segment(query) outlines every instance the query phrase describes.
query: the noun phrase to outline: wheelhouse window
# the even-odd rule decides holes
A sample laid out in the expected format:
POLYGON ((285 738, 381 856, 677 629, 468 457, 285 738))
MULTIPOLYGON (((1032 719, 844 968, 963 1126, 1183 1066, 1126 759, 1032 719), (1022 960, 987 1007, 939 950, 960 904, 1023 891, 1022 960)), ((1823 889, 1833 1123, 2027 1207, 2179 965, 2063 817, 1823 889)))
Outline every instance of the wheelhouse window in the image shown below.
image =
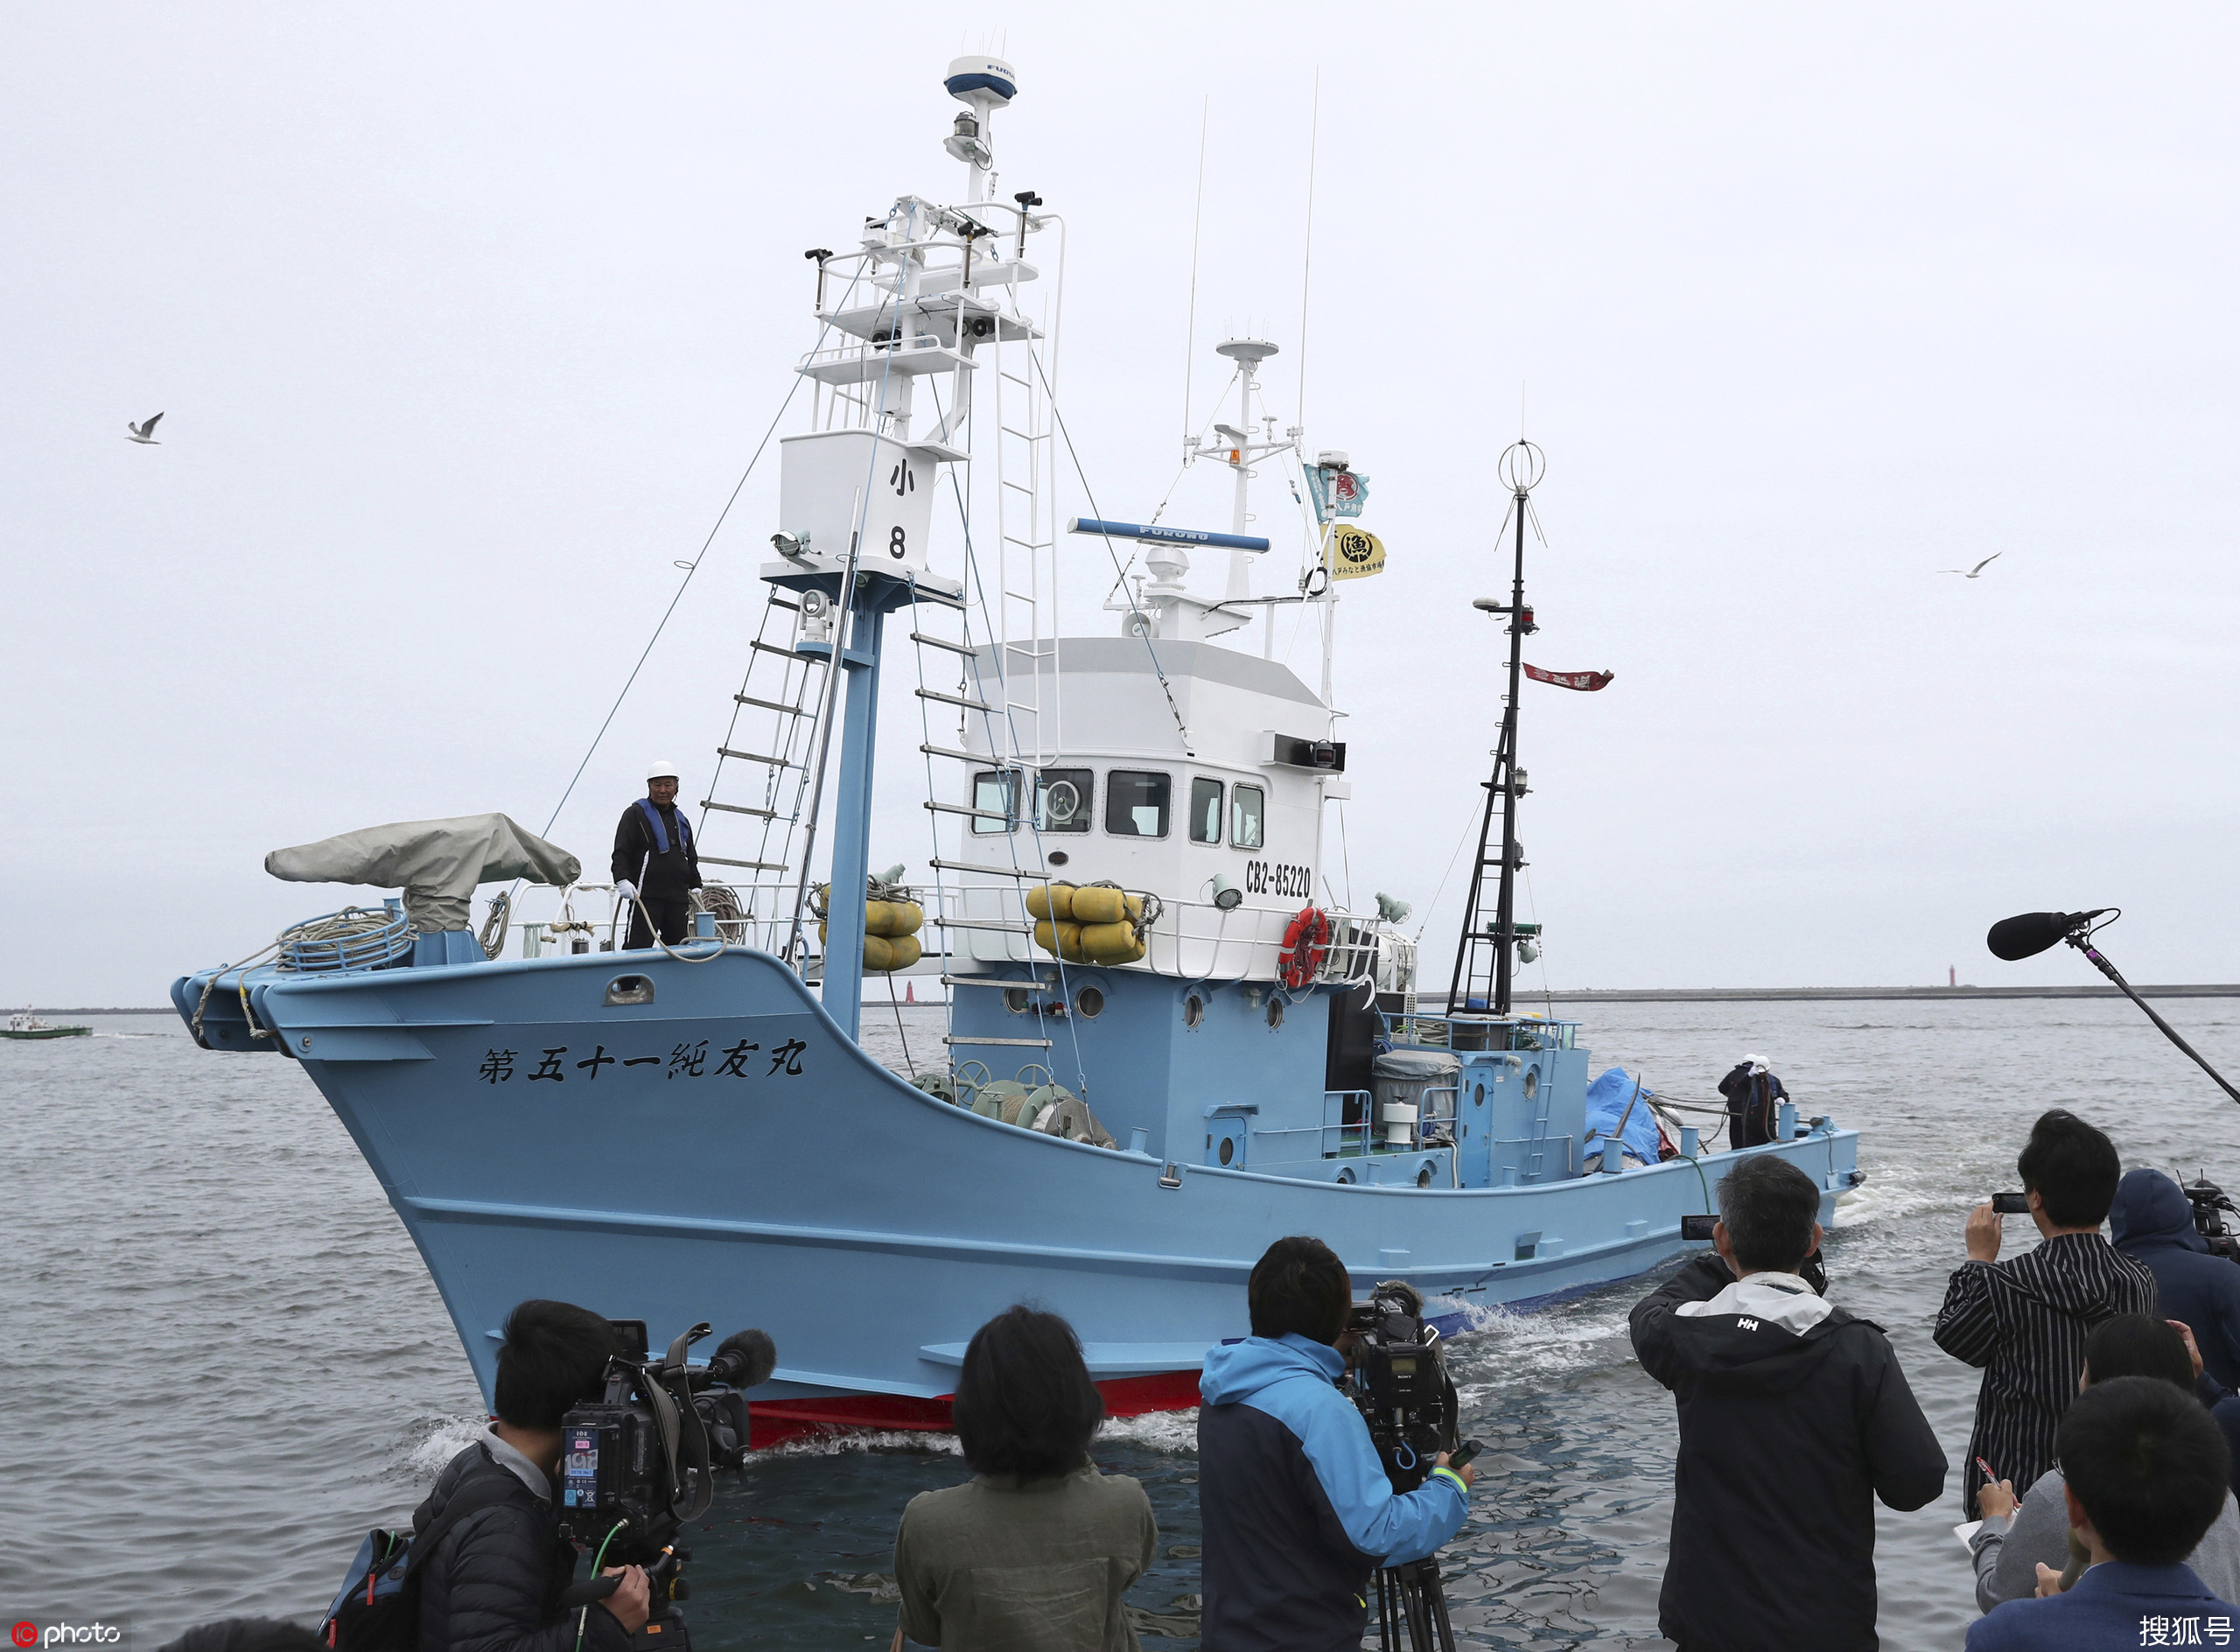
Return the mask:
POLYGON ((1171 777, 1165 773, 1116 770, 1109 773, 1105 820, 1106 830, 1112 835, 1156 838, 1167 836, 1171 797, 1171 777))
POLYGON ((977 835, 1001 835, 1012 831, 1017 824, 1016 803, 1018 772, 1014 770, 982 772, 974 776, 972 808, 982 812, 971 817, 971 830, 977 835), (992 815, 1001 819, 987 818, 992 815))
POLYGON ((1222 840, 1223 782, 1200 776, 1192 780, 1189 835, 1190 840, 1196 843, 1216 844, 1222 840))
POLYGON ((1264 794, 1262 788, 1239 784, 1232 788, 1231 829, 1231 844, 1236 848, 1256 850, 1262 848, 1264 843, 1264 794))
POLYGON ((1085 768, 1054 768, 1038 771, 1035 785, 1034 821, 1038 832, 1080 833, 1088 832, 1093 817, 1094 772, 1085 768))

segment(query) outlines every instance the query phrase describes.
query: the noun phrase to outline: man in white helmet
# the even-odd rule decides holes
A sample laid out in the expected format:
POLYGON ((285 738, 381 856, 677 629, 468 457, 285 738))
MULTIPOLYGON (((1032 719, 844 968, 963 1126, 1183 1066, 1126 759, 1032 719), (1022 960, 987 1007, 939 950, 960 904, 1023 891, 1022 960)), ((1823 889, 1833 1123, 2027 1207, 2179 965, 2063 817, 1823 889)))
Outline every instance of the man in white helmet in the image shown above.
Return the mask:
POLYGON ((702 878, 690 824, 676 803, 679 786, 676 764, 659 761, 648 770, 647 796, 626 808, 617 828, 611 871, 620 896, 630 904, 632 916, 626 946, 632 949, 653 947, 657 929, 660 940, 674 947, 685 940, 693 896, 700 892, 702 878))

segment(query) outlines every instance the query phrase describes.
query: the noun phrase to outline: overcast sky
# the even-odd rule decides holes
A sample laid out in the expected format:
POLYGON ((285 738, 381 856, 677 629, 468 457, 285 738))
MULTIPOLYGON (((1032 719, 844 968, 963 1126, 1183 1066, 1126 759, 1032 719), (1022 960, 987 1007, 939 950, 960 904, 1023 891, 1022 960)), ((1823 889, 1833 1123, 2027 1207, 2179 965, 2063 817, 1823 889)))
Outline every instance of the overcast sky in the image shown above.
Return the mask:
MULTIPOLYGON (((993 39, 1022 77, 996 132, 1004 191, 1032 186, 1070 222, 1060 401, 1105 514, 1147 515, 1177 466, 1200 125, 1210 109, 1197 311, 1200 410, 1224 332, 1266 331, 1276 404, 1297 406, 1311 101, 1321 82, 1306 407, 1309 444, 1351 450, 1391 567, 1346 590, 1337 683, 1355 781, 1338 885, 1429 904, 1474 809, 1498 720, 1497 632, 1468 601, 1505 589, 1491 461, 1525 416, 1549 458, 1530 571, 1540 666, 1616 673, 1600 695, 1531 689, 1523 709, 1530 893, 1556 986, 1916 984, 2089 979, 2071 954, 2001 966, 1981 948, 1991 919, 2044 906, 2124 905, 2108 950, 2139 981, 2234 980, 2236 766, 2236 127, 2234 14, 2215 7, 1544 5, 1026 8, 942 25, 912 7, 12 7, 0 13, 0 682, 7 690, 0 1003, 157 1004, 175 974, 260 947, 281 924, 354 898, 269 879, 266 850, 379 822, 498 809, 540 827, 787 393, 814 332, 805 247, 838 246, 903 191, 956 198, 944 66, 993 39), (159 447, 127 443, 123 424, 162 410, 159 447)), ((676 756, 700 797, 758 612, 775 459, 755 472, 552 836, 594 864, 650 756, 676 756)), ((913 718, 896 718, 873 864, 928 855, 913 718)), ((1067 629, 1102 633, 1102 552, 1085 540, 1067 629)), ((1225 528, 1225 478, 1199 471, 1167 520, 1225 528)), ((1424 942, 1449 956, 1460 869, 1424 942)))

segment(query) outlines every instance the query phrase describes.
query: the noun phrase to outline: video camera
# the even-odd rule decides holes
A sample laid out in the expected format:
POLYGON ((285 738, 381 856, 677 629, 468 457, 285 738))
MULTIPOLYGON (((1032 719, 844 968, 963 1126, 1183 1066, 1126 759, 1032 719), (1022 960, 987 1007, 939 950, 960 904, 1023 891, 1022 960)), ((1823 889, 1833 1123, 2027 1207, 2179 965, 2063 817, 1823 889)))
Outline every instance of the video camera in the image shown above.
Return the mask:
POLYGON ((1430 1476, 1437 1453, 1458 1449, 1456 1390, 1444 1368, 1438 1331, 1424 1323, 1421 1294, 1403 1281, 1388 1281, 1376 1285, 1368 1302, 1352 1306, 1347 1328, 1356 1336, 1347 1381, 1348 1396, 1360 1410, 1396 1493, 1416 1489, 1430 1476))
POLYGON ((2235 1202, 2215 1184, 2198 1177, 2193 1183, 2180 1184, 2191 1205, 2195 1232, 2206 1241, 2209 1253, 2240 1263, 2240 1236, 2236 1236, 2224 1219, 2224 1213, 2236 1213, 2235 1202))
POLYGON ((690 1595, 680 1565, 691 1557, 674 1542, 682 1524, 704 1515, 714 1499, 713 1469, 738 1466, 749 1448, 749 1412, 744 1390, 766 1381, 775 1365, 774 1344, 766 1332, 749 1328, 727 1338, 706 1365, 690 1365, 686 1350, 711 1333, 710 1323, 700 1322, 672 1341, 664 1355, 651 1359, 643 1320, 611 1321, 625 1347, 609 1361, 601 1399, 576 1404, 562 1418, 558 1522, 562 1536, 592 1555, 592 1577, 570 1589, 563 1601, 570 1607, 606 1597, 616 1584, 596 1574, 608 1566, 643 1565, 654 1588, 651 1624, 665 1626, 660 1644, 690 1652, 680 1619, 669 1604, 690 1595))

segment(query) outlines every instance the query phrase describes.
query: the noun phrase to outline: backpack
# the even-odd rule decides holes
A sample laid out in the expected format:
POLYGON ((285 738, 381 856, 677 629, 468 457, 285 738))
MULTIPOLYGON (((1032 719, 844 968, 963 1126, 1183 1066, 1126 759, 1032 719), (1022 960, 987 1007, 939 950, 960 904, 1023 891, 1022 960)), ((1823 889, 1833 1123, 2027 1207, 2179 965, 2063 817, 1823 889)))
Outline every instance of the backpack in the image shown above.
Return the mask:
POLYGON ((514 1488, 526 1489, 511 1472, 499 1466, 495 1473, 466 1475, 442 1511, 417 1537, 410 1530, 370 1530, 358 1550, 342 1587, 318 1626, 319 1640, 339 1652, 416 1652, 419 1634, 417 1569, 422 1560, 431 1556, 452 1528, 468 1515, 514 1499, 514 1488))

